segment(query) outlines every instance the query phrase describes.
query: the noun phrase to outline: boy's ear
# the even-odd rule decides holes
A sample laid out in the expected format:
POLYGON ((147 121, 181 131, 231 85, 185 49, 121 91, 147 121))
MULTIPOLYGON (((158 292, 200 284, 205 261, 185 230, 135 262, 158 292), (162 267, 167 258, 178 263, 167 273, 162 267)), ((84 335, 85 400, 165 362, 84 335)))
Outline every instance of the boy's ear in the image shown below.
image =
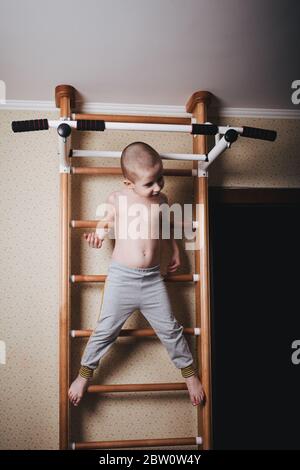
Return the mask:
POLYGON ((131 181, 126 178, 123 180, 123 183, 129 188, 133 187, 133 183, 131 181))

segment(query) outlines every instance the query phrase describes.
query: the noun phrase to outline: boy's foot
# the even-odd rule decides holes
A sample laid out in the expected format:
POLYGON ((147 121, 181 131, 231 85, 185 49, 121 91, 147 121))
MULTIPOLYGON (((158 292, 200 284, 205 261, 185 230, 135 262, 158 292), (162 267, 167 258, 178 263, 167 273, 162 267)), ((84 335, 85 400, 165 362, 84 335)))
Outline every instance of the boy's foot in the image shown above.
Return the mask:
POLYGON ((203 405, 205 394, 204 396, 204 391, 201 383, 197 375, 193 375, 193 376, 185 378, 185 379, 193 406, 198 406, 201 402, 203 405))
POLYGON ((76 379, 73 382, 70 387, 68 394, 70 401, 74 406, 78 406, 88 386, 88 379, 85 378, 78 375, 76 379))

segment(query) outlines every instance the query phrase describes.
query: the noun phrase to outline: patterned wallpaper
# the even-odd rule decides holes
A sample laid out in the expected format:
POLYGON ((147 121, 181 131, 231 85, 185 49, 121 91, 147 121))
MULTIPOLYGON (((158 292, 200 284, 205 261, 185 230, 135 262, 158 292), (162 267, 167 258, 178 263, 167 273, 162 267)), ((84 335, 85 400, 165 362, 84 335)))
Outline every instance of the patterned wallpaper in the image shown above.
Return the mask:
MULTIPOLYGON (((59 114, 33 111, 0 111, 0 141, 2 185, 1 212, 1 249, 2 255, 0 340, 5 341, 7 360, 5 365, 0 364, 1 389, 0 400, 0 449, 58 449, 58 325, 59 185, 56 131, 52 129, 48 132, 13 134, 10 128, 11 121, 44 117, 55 120, 59 114)), ((156 392, 148 393, 109 394, 87 397, 79 408, 72 410, 72 440, 105 440, 180 437, 196 435, 196 410, 190 404, 187 392, 156 392)), ((300 135, 300 121, 286 120, 234 119, 222 119, 221 124, 245 125, 275 129, 280 133, 277 142, 271 143, 241 138, 212 165, 209 175, 209 185, 231 187, 300 187, 300 165, 298 155, 300 135)), ((154 338, 143 339, 119 338, 103 359, 94 381, 100 384, 117 383, 182 382, 180 372, 175 369, 162 345, 154 338)), ((142 133, 107 131, 103 134, 85 133, 74 135, 73 148, 108 150, 120 150, 134 140, 144 140, 161 152, 191 153, 192 140, 190 136, 171 133, 142 133)), ((94 219, 97 205, 105 199, 107 193, 121 187, 122 181, 120 176, 93 176, 73 175, 72 180, 72 219, 94 219)), ((114 242, 107 240, 101 250, 90 249, 82 239, 83 230, 72 231, 72 274, 106 274, 114 242)), ((99 315, 103 284, 78 284, 71 287, 72 328, 93 328, 99 315)), ((194 291, 192 284, 167 284, 175 315, 184 326, 194 326, 194 291)), ((189 203, 194 199, 189 177, 166 177, 165 191, 171 202, 189 203)), ((76 376, 85 339, 73 339, 72 344, 72 377, 76 376)), ((182 266, 179 272, 193 272, 193 252, 182 252, 182 266)), ((147 321, 135 311, 125 325, 130 328, 147 327, 147 321)), ((118 165, 116 159, 83 159, 77 165, 118 165)), ((174 168, 190 168, 192 163, 164 161, 164 166, 174 168)), ((187 338, 194 352, 194 338, 187 338)), ((163 262, 168 263, 167 255, 163 262)))

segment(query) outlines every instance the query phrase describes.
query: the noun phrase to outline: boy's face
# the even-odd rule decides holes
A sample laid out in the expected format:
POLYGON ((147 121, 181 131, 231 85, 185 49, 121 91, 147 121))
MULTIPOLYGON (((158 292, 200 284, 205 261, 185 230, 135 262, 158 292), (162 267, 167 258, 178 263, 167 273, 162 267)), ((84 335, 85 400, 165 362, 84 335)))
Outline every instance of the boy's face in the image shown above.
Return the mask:
POLYGON ((157 197, 164 186, 163 170, 163 166, 159 163, 152 168, 149 168, 142 171, 134 183, 126 179, 124 182, 127 186, 129 188, 133 189, 135 193, 143 197, 157 197))

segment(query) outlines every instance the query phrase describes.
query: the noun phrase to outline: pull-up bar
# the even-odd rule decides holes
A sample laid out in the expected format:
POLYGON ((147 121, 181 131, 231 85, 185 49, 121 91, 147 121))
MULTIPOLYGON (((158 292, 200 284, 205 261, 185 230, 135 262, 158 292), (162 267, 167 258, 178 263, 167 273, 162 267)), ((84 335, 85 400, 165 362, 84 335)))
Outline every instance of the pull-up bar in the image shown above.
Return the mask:
MULTIPOLYGON (((70 157, 74 157, 101 158, 120 158, 122 153, 121 151, 107 151, 85 150, 79 150, 73 149, 75 150, 71 150, 70 157)), ((181 160, 202 161, 207 161, 207 156, 200 154, 191 154, 163 153, 159 155, 162 159, 175 160, 181 160)))
POLYGON ((218 126, 211 124, 198 124, 184 125, 162 124, 129 123, 117 122, 108 122, 100 120, 88 120, 66 121, 42 119, 35 119, 37 120, 17 121, 12 121, 12 130, 15 132, 22 132, 46 130, 50 128, 56 128, 61 129, 61 125, 68 126, 76 129, 80 131, 92 131, 117 130, 157 131, 164 132, 184 132, 196 135, 208 135, 225 134, 229 129, 235 131, 242 136, 251 138, 271 141, 275 140, 277 135, 276 131, 269 130, 244 126, 242 127, 230 127, 218 126))
POLYGON ((36 120, 16 121, 12 121, 12 131, 17 132, 42 131, 51 128, 56 128, 60 137, 59 141, 60 147, 59 153, 62 159, 61 170, 64 172, 69 171, 68 157, 112 157, 119 158, 122 152, 114 152, 75 150, 67 148, 67 139, 71 134, 73 128, 79 131, 98 131, 102 132, 106 129, 113 130, 157 131, 164 132, 184 132, 189 133, 195 136, 200 135, 215 135, 215 145, 207 155, 203 154, 161 154, 161 158, 175 160, 198 161, 198 176, 206 174, 206 171, 211 163, 224 151, 228 148, 237 140, 238 136, 270 141, 274 141, 277 136, 276 131, 258 128, 246 127, 218 126, 210 123, 198 124, 193 123, 190 125, 135 123, 113 122, 101 120, 59 120, 37 119, 36 120), (220 133, 224 136, 220 140, 220 133))

